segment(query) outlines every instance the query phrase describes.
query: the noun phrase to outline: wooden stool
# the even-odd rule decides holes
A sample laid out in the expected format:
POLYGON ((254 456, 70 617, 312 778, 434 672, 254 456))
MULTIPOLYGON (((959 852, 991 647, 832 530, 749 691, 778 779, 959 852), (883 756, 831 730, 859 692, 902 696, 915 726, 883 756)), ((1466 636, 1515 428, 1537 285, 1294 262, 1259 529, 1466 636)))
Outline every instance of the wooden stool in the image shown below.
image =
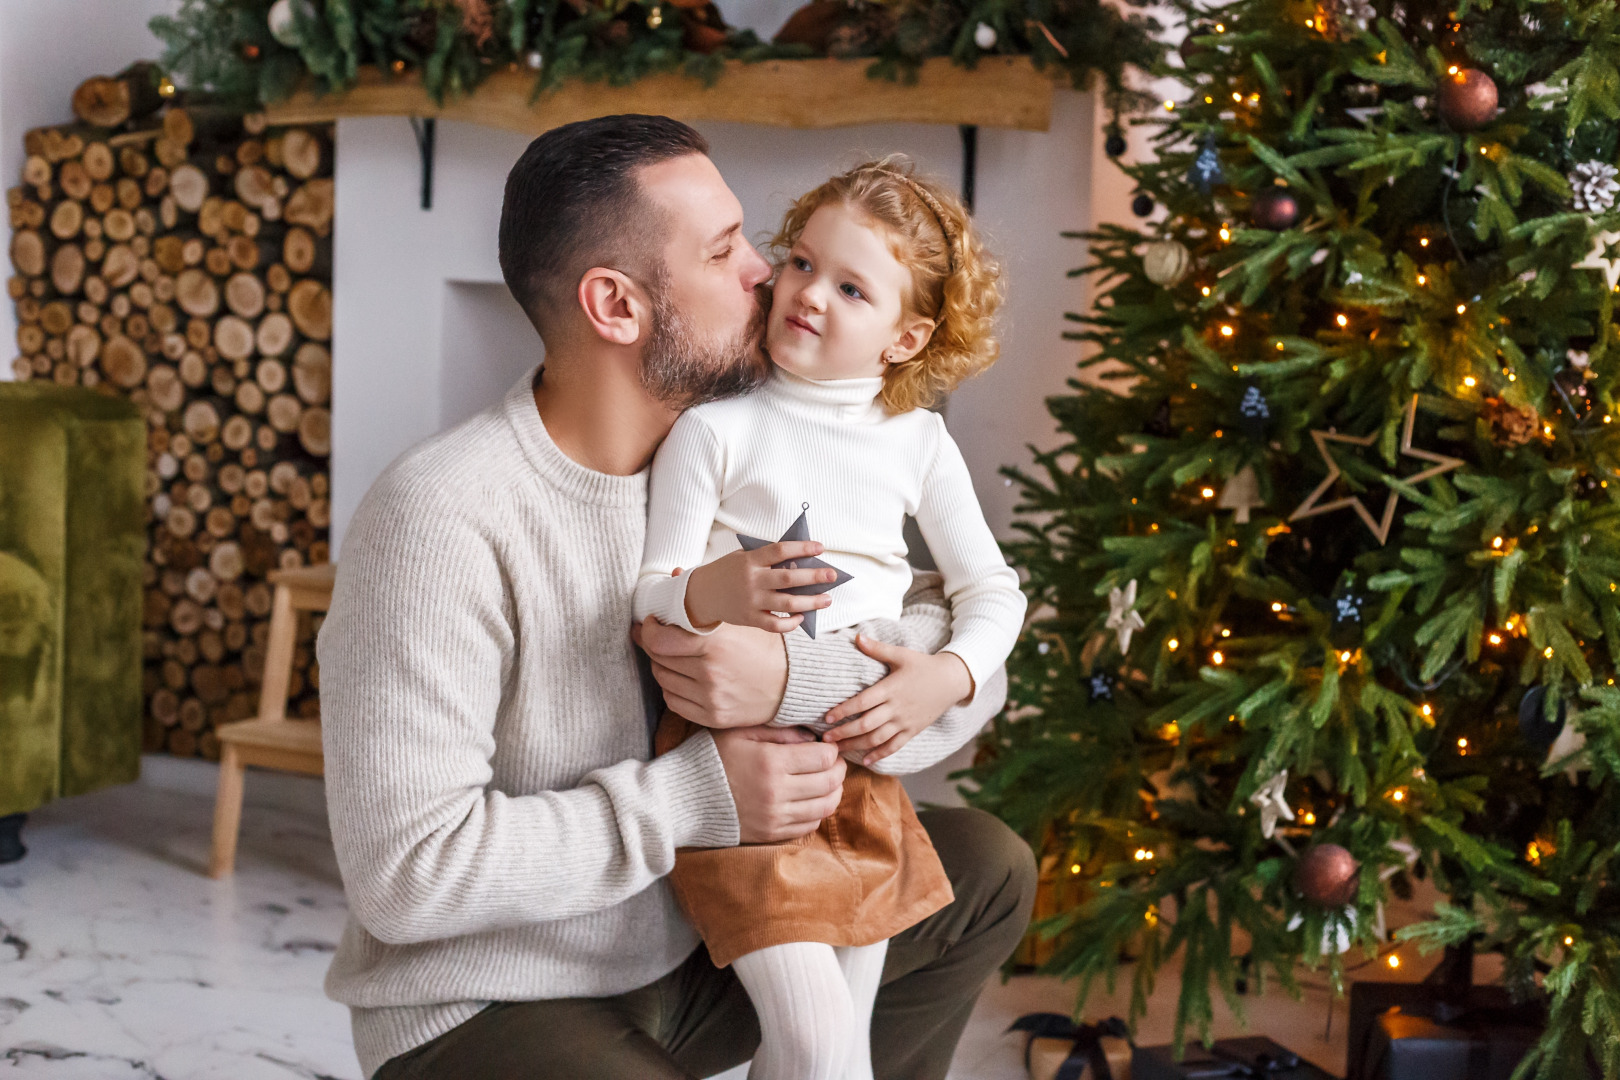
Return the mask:
POLYGON ((252 765, 318 776, 324 774, 320 720, 292 720, 285 716, 299 611, 326 611, 330 605, 336 569, 334 564, 271 571, 267 578, 275 587, 258 718, 219 726, 216 733, 222 747, 209 872, 214 879, 232 874, 241 817, 245 766, 252 765))

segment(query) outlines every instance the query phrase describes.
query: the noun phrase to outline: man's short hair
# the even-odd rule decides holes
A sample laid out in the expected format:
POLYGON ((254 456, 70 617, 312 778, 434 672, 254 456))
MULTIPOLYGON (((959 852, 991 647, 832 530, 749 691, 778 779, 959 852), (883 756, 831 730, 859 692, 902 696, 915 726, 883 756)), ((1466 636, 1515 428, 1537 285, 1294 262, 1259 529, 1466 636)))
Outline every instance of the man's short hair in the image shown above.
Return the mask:
POLYGON ((707 140, 690 126, 667 117, 625 113, 560 126, 533 140, 508 174, 499 229, 499 260, 508 289, 542 334, 567 307, 583 274, 595 265, 631 271, 631 264, 644 261, 652 209, 634 175, 639 168, 690 154, 708 154, 707 140))

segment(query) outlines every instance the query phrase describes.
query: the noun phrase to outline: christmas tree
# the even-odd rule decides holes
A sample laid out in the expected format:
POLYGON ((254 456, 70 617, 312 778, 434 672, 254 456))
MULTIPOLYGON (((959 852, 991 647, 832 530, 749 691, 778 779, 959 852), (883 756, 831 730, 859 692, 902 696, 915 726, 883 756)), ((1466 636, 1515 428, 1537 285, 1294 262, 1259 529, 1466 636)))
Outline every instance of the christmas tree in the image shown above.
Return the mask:
POLYGON ((1008 554, 1026 572, 1035 620, 1011 660, 1012 696, 970 775, 970 797, 1023 830, 1048 864, 1088 883, 1083 901, 1043 925, 1057 946, 1048 968, 1089 987, 1134 956, 1133 1018, 1165 962, 1182 964, 1176 1030, 1208 1037, 1212 997, 1294 985, 1300 964, 1325 964, 1339 985, 1346 965, 1384 949, 1383 902, 1430 878, 1446 898, 1433 917, 1396 935, 1423 945, 1500 951, 1511 989, 1549 1002, 1549 1024, 1523 1075, 1579 1076, 1590 1054, 1608 1077, 1620 1075, 1620 895, 1612 869, 1620 844, 1620 480, 1615 412, 1620 221, 1615 205, 1620 108, 1620 11, 1611 0, 1371 0, 1246 0, 1207 10, 1182 0, 1190 35, 1161 71, 1183 87, 1145 126, 1155 160, 1128 165, 1143 229, 1109 226, 1086 235, 1098 299, 1070 336, 1091 346, 1069 393, 1049 401, 1063 444, 1009 475, 1021 488, 1020 535, 1008 554))

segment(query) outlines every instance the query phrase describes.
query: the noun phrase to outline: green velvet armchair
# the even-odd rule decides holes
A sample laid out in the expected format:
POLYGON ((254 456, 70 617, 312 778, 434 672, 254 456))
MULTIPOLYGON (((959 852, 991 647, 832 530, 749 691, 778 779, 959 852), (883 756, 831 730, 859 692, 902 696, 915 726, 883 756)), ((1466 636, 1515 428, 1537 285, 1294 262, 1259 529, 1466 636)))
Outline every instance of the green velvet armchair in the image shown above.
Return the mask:
POLYGON ((23 813, 51 800, 138 778, 143 701, 141 636, 142 572, 145 553, 145 424, 135 404, 80 388, 29 382, 0 384, 0 862, 22 857, 17 833, 23 813))

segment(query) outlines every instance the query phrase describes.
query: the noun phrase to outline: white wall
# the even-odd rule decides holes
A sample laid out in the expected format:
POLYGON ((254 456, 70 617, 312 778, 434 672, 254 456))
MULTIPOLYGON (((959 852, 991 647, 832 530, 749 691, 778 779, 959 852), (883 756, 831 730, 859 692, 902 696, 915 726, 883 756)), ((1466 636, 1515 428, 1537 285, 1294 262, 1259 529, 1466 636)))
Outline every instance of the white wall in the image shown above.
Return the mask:
MULTIPOLYGON (((137 59, 154 59, 161 54, 160 44, 145 27, 150 17, 175 11, 179 0, 0 0, 0 179, 7 188, 18 183, 24 158, 23 135, 29 128, 73 121, 70 103, 73 88, 90 75, 114 73, 137 59)), ((11 379, 11 359, 16 355, 14 311, 10 301, 0 302, 0 379, 11 379)), ((9 225, 1 226, 9 249, 9 225)))
MULTIPOLYGON (((497 285, 496 231, 505 174, 529 140, 522 136, 463 124, 439 122, 433 209, 420 210, 418 151, 408 121, 400 117, 339 120, 334 268, 334 548, 371 480, 400 452, 467 413, 480 394, 493 401, 508 376, 540 356, 538 338, 513 332, 510 307, 483 285, 497 285)), ((1004 357, 990 372, 959 390, 949 406, 948 421, 970 465, 988 518, 1003 533, 1011 516, 1013 493, 995 473, 1002 464, 1027 461, 1026 443, 1050 444, 1053 428, 1042 401, 1062 389, 1078 353, 1061 338, 1064 312, 1080 304, 1080 289, 1064 273, 1083 259, 1083 246, 1058 234, 1091 221, 1091 152, 1095 126, 1092 97, 1060 90, 1049 133, 980 130, 977 216, 1006 267, 1009 298, 1002 321, 1004 357)), ((747 231, 758 240, 771 233, 791 198, 865 155, 905 150, 926 170, 955 185, 961 176, 961 143, 954 126, 885 125, 811 132, 728 124, 701 124, 719 167, 743 204, 747 231)))

